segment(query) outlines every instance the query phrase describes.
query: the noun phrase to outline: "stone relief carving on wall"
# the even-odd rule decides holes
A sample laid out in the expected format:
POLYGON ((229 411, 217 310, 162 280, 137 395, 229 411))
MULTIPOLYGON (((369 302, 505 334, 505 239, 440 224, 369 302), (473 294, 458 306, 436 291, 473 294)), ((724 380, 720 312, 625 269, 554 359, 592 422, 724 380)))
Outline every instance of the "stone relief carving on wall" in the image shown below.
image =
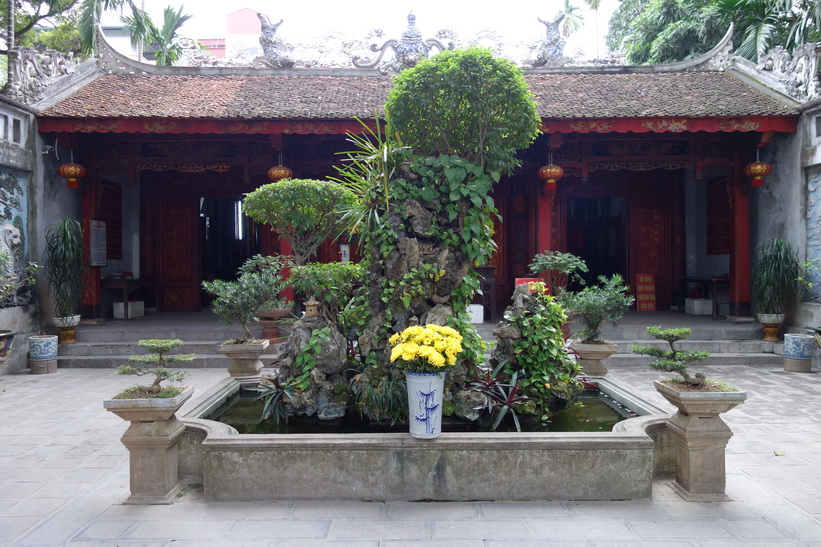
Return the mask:
MULTIPOLYGON (((807 173, 807 207, 806 211, 807 255, 807 260, 821 260, 821 169, 816 168, 807 173)), ((817 269, 809 272, 808 277, 813 286, 807 290, 807 299, 813 302, 821 303, 821 273, 817 269)))
POLYGON ((66 54, 51 50, 43 52, 24 47, 19 47, 10 51, 9 58, 11 69, 7 93, 13 98, 25 103, 31 103, 35 102, 43 97, 47 88, 51 85, 61 76, 73 73, 74 69, 73 53, 66 54))
POLYGON ((791 55, 781 46, 777 46, 760 57, 757 70, 770 75, 773 79, 782 84, 789 95, 803 102, 821 96, 821 87, 818 76, 818 57, 821 52, 821 44, 808 43, 797 47, 791 55))

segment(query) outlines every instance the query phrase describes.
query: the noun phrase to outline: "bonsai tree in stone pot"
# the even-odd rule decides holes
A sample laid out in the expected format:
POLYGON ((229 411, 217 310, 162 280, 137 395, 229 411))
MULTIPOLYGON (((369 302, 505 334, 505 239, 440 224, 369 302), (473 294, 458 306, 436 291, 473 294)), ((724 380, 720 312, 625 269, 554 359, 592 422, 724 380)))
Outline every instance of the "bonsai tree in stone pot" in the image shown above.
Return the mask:
POLYGON ((789 242, 776 238, 763 243, 756 249, 756 262, 752 270, 751 290, 755 305, 757 319, 763 326, 764 341, 778 342, 779 338, 779 328, 786 316, 799 301, 806 286, 805 269, 798 259, 789 242))
POLYGON ((186 427, 176 417, 176 412, 192 395, 193 387, 163 387, 159 384, 165 380, 180 381, 188 375, 187 371, 169 371, 166 367, 169 363, 191 361, 195 355, 166 355, 174 348, 183 344, 182 340, 145 339, 137 343, 149 352, 145 355, 133 356, 129 359, 143 366, 122 365, 115 373, 139 376, 153 374, 155 379, 150 386, 139 385, 128 388, 112 399, 104 401, 104 408, 131 423, 121 440, 130 452, 130 496, 126 502, 130 504, 171 504, 180 488, 177 471, 177 445, 186 427))
POLYGON ((81 303, 84 277, 86 270, 84 263, 83 232, 80 220, 72 218, 63 218, 51 224, 46 228, 45 235, 44 267, 54 302, 54 323, 59 329, 59 344, 75 344, 74 333, 80 319, 79 311, 81 303))
POLYGON ((535 255, 529 267, 532 273, 542 276, 548 289, 553 296, 560 296, 566 289, 569 282, 575 282, 585 286, 585 281, 580 275, 589 271, 585 262, 579 257, 570 253, 565 253, 557 251, 546 250, 535 255))
POLYGON ((691 334, 691 329, 685 328, 662 329, 658 327, 648 327, 648 333, 655 338, 667 342, 669 349, 646 346, 633 346, 633 353, 657 357, 650 365, 652 369, 679 374, 681 379, 654 381, 655 389, 678 410, 669 420, 668 427, 674 442, 676 466, 676 480, 672 486, 687 501, 725 501, 725 447, 733 433, 719 415, 730 410, 746 400, 746 392, 739 391, 722 382, 707 379, 704 373, 688 373, 688 364, 703 361, 710 356, 707 352, 677 349, 674 345, 691 334))
POLYGON ((269 345, 268 339, 254 339, 248 324, 258 320, 258 311, 263 303, 271 304, 278 301, 281 286, 277 281, 279 273, 270 268, 255 269, 249 268, 239 274, 236 280, 230 281, 223 280, 203 281, 202 285, 204 290, 215 297, 211 306, 212 310, 227 325, 237 322, 242 326, 244 333, 242 337, 230 339, 221 345, 219 351, 232 360, 228 370, 229 374, 240 377, 258 376, 263 366, 259 357, 269 345))
POLYGON ((290 286, 290 278, 286 278, 286 273, 293 265, 292 258, 278 254, 266 256, 256 255, 247 260, 239 269, 239 274, 257 274, 264 277, 269 290, 268 299, 262 302, 257 310, 258 322, 263 326, 263 337, 271 341, 279 337, 279 327, 282 320, 292 315, 293 309, 292 303, 282 297, 283 291, 290 286))
POLYGON ((609 278, 599 275, 600 285, 587 287, 577 292, 566 292, 562 297, 562 302, 572 316, 580 318, 583 328, 576 332, 571 347, 579 356, 583 374, 598 376, 603 376, 609 372, 602 361, 617 351, 616 345, 601 338, 602 325, 608 320, 614 327, 627 311, 634 300, 621 275, 615 274, 609 278))

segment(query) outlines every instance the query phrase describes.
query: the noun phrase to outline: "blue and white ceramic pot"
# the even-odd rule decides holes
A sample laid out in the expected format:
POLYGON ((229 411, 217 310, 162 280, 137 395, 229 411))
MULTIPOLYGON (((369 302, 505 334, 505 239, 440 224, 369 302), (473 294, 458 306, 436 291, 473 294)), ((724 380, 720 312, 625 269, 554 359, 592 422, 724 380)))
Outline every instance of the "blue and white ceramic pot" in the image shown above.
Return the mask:
POLYGON ((28 338, 29 361, 44 361, 57 359, 58 351, 58 335, 33 335, 28 338))
POLYGON ((420 439, 431 439, 440 435, 441 431, 443 394, 445 373, 414 373, 408 372, 406 376, 409 408, 409 428, 411 436, 420 439))
POLYGON ((814 336, 805 334, 788 334, 784 334, 784 356, 789 358, 798 359, 812 359, 814 348, 816 344, 814 336))

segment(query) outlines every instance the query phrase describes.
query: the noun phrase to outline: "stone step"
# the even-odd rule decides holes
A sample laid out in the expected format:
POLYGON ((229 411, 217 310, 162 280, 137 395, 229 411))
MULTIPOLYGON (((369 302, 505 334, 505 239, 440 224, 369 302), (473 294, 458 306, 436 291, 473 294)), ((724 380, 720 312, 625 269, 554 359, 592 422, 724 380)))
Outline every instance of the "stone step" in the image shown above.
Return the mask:
MULTIPOLYGON (((726 322, 716 322, 715 326, 703 327, 693 327, 688 340, 762 340, 761 327, 753 323, 728 327, 726 322)), ((607 340, 620 341, 647 340, 649 338, 646 327, 632 326, 620 327, 615 328, 609 327, 602 329, 602 337, 607 340)), ((572 327, 571 332, 576 331, 572 327)))
MULTIPOLYGON (((134 364, 129 361, 129 356, 134 354, 125 354, 65 355, 63 349, 71 346, 61 345, 58 360, 58 367, 63 368, 115 368, 125 364, 134 364)), ((215 350, 203 353, 196 353, 193 361, 173 363, 167 368, 227 368, 231 360, 215 350)), ((268 367, 276 364, 279 344, 271 344, 260 358, 264 366, 268 367)), ((183 351, 179 353, 192 353, 183 351)))
MULTIPOLYGON (((138 346, 136 341, 130 342, 79 342, 75 344, 59 345, 58 356, 74 357, 81 356, 121 356, 126 358, 130 355, 146 354, 144 349, 138 346)), ((172 353, 185 354, 218 354, 218 348, 223 341, 194 341, 188 342, 174 349, 172 353)))
MULTIPOLYGON (((693 363, 692 368, 697 371, 699 365, 716 365, 720 366, 727 365, 772 366, 783 365, 783 357, 779 355, 771 353, 715 353, 710 356, 708 360, 698 363, 693 363)), ((608 367, 627 366, 647 366, 653 359, 652 357, 639 355, 618 353, 611 356, 605 362, 608 367)))

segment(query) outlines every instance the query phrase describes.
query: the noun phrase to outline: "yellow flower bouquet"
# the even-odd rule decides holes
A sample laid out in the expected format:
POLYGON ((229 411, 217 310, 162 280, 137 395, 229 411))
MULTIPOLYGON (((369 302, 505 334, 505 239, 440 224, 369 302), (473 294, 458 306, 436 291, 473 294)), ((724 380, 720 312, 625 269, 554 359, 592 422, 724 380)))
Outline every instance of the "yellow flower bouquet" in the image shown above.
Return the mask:
POLYGON ((390 362, 400 361, 405 372, 422 373, 439 373, 456 364, 458 356, 462 350, 462 336, 454 329, 449 327, 431 324, 423 326, 411 326, 399 333, 394 334, 389 340, 392 348, 390 362))

